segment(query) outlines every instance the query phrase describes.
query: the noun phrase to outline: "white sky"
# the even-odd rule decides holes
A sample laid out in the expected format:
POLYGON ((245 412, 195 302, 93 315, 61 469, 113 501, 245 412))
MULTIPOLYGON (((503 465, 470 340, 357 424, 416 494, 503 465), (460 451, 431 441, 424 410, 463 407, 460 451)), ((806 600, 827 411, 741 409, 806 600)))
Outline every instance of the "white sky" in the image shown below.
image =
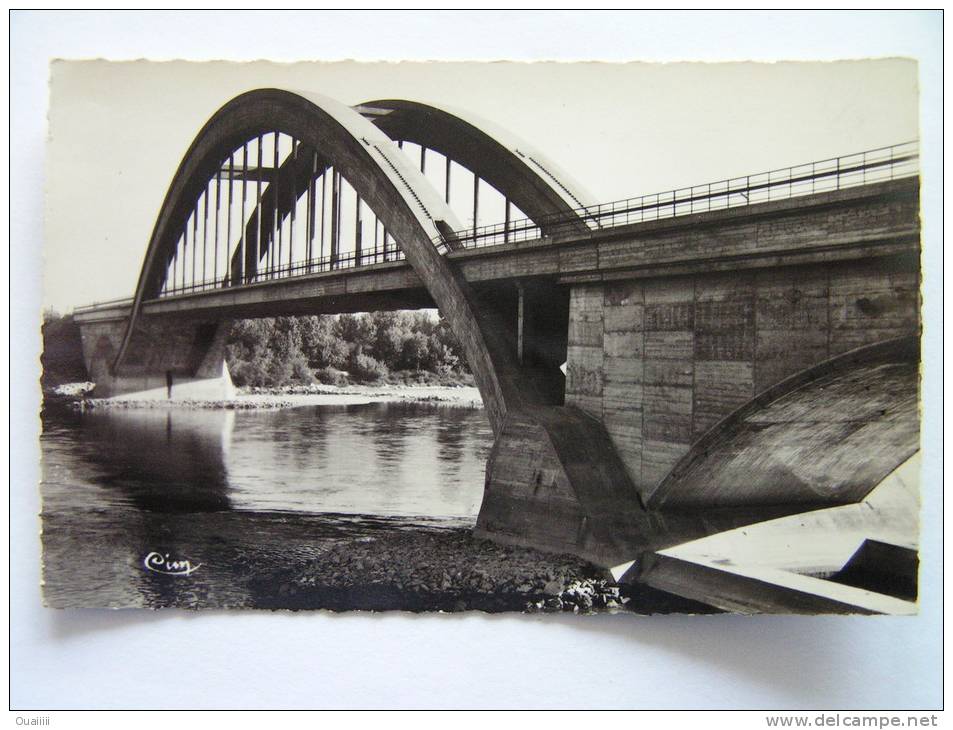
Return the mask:
POLYGON ((266 86, 317 91, 350 104, 378 98, 408 98, 467 109, 527 140, 572 175, 599 203, 826 158, 917 138, 917 66, 911 61, 897 59, 833 63, 697 64, 339 63, 56 62, 51 71, 50 140, 47 163, 44 305, 63 311, 95 301, 132 294, 156 215, 174 171, 199 128, 215 110, 239 92, 266 86))

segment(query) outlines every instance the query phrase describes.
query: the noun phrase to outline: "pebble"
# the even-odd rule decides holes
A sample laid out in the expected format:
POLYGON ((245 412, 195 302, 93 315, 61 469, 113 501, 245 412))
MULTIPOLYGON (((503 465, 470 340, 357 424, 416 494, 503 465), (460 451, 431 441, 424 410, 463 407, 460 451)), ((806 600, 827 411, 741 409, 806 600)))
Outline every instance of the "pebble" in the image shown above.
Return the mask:
POLYGON ((298 588, 298 597, 319 603, 331 591, 355 591, 362 595, 371 587, 390 596, 401 605, 418 606, 413 610, 473 610, 573 611, 583 613, 624 607, 618 588, 603 571, 574 556, 543 553, 527 548, 505 547, 473 538, 466 529, 434 528, 404 533, 383 533, 372 543, 357 537, 344 538, 318 558, 306 560, 269 580, 279 584, 291 583, 298 588))

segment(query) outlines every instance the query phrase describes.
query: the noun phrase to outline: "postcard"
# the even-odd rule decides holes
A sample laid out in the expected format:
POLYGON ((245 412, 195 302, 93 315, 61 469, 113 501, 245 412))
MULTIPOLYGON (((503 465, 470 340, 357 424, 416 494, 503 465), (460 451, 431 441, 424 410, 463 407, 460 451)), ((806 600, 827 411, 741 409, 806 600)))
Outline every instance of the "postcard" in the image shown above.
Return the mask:
POLYGON ((907 59, 827 63, 277 63, 56 61, 51 65, 43 329, 42 529, 44 600, 49 607, 622 613, 917 613, 919 567, 921 282, 917 64, 907 59))

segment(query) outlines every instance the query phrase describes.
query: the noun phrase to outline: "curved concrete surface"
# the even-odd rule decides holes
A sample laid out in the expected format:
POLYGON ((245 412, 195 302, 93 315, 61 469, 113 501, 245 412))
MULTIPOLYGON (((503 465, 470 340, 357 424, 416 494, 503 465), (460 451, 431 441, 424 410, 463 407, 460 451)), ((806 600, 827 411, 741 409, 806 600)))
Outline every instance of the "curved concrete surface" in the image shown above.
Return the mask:
POLYGON ((415 143, 438 152, 462 165, 494 187, 535 222, 545 221, 546 216, 559 215, 561 219, 575 219, 579 230, 588 230, 586 224, 576 216, 574 209, 594 204, 591 196, 563 170, 524 141, 487 121, 467 112, 399 99, 369 101, 354 108, 370 117, 374 124, 392 138, 415 143))
POLYGON ((887 475, 919 449, 919 415, 918 410, 919 352, 917 338, 905 338, 853 351, 808 370, 773 387, 715 425, 672 470, 646 500, 650 509, 670 510, 780 504, 844 504, 860 501, 887 475))

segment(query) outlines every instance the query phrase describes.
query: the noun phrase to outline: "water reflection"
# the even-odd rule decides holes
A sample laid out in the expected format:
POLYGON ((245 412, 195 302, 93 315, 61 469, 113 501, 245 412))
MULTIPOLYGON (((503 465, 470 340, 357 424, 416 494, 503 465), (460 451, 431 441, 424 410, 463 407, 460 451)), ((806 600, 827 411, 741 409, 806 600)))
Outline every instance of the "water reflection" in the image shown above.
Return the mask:
MULTIPOLYGON (((87 476, 105 492, 87 495, 86 507, 99 502, 107 505, 128 504, 142 510, 173 513, 218 511, 231 508, 226 460, 236 414, 226 411, 205 412, 150 410, 118 410, 85 413, 71 420, 74 431, 65 439, 61 429, 59 437, 69 444, 71 457, 86 467, 87 476)), ((46 489, 43 496, 55 506, 58 500, 74 496, 46 489)))
POLYGON ((410 403, 307 407, 269 411, 177 410, 117 410, 45 415, 44 449, 54 468, 68 468, 70 478, 86 487, 57 488, 55 479, 43 488, 48 510, 72 507, 123 504, 151 512, 188 513, 231 510, 327 512, 381 515, 475 516, 482 492, 484 466, 492 436, 482 411, 410 403))
POLYGON ((378 469, 382 471, 382 477, 386 476, 390 477, 399 475, 399 469, 406 446, 405 442, 410 429, 408 420, 396 403, 394 408, 390 412, 394 416, 390 418, 384 417, 380 408, 365 412, 369 418, 362 419, 361 423, 368 427, 367 435, 373 440, 378 469))
POLYGON ((51 605, 95 606, 246 605, 253 600, 248 578, 266 564, 278 570, 292 556, 310 555, 326 541, 353 534, 366 519, 424 516, 446 520, 444 524, 472 524, 479 507, 492 434, 482 411, 423 404, 373 404, 361 406, 309 407, 271 411, 155 410, 68 411, 43 413, 43 529, 45 594, 51 605), (187 580, 145 570, 143 560, 152 551, 203 565, 187 580))
POLYGON ((441 450, 440 435, 448 427, 459 432, 459 439, 468 446, 489 442, 491 436, 483 412, 421 404, 377 404, 354 406, 296 408, 273 413, 238 413, 228 460, 230 497, 236 509, 350 513, 355 514, 475 517, 481 497, 486 450, 461 448, 450 471, 443 466, 449 455, 441 450))

